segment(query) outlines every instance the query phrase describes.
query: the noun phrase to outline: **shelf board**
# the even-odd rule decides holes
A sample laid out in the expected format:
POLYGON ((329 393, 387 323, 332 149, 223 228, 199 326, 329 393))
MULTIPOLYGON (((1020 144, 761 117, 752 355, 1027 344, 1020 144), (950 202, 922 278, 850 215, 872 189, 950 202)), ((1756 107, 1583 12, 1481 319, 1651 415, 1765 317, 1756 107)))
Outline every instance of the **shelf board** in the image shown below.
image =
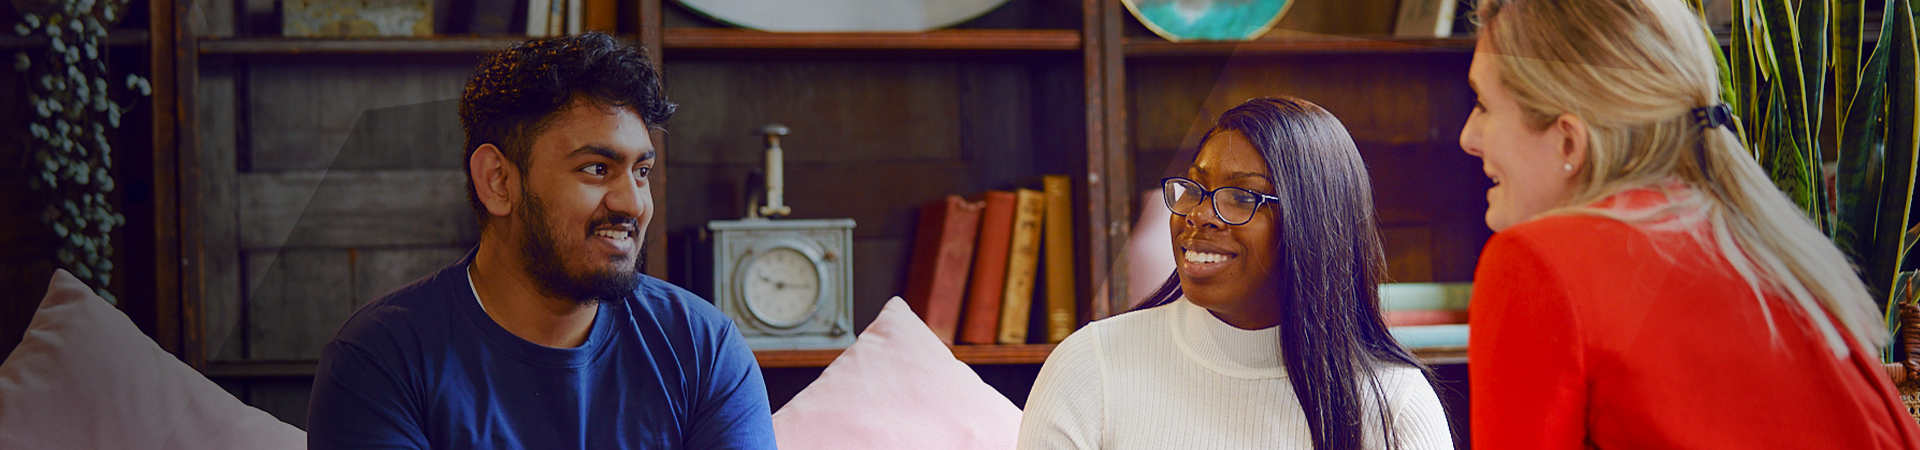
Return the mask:
POLYGON ((959 29, 922 32, 844 32, 792 33, 726 29, 694 28, 666 28, 661 41, 667 50, 964 50, 1037 51, 1072 51, 1081 49, 1082 37, 1078 30, 1058 29, 959 29))
POLYGON ((501 35, 497 36, 442 36, 423 38, 296 38, 274 37, 210 37, 200 39, 198 48, 201 55, 479 55, 500 51, 516 43, 528 40, 526 36, 501 35))
POLYGON ((287 378, 310 377, 316 373, 318 361, 307 360, 305 361, 211 361, 203 371, 204 375, 211 379, 270 378, 287 378))
POLYGON ((1470 37, 1436 38, 1404 38, 1349 36, 1319 36, 1321 37, 1242 41, 1196 41, 1174 42, 1156 38, 1127 38, 1124 43, 1124 53, 1130 57, 1164 57, 1254 55, 1335 54, 1468 53, 1474 48, 1475 40, 1470 37))
MULTIPOLYGON (((146 30, 129 29, 131 30, 110 30, 107 36, 106 45, 110 47, 139 46, 147 46, 150 42, 150 33, 146 30)), ((10 51, 39 48, 47 46, 50 42, 46 36, 30 36, 24 37, 10 34, 0 37, 0 50, 10 51)))

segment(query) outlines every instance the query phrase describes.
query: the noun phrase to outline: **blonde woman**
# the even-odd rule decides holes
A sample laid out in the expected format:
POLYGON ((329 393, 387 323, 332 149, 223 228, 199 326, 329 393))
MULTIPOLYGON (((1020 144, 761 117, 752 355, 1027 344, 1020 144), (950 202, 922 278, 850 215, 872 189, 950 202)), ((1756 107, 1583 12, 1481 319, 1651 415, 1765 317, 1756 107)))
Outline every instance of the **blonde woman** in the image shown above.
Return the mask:
POLYGON ((1482 27, 1469 78, 1479 98, 1459 140, 1465 151, 1481 158, 1494 186, 1488 193, 1487 224, 1497 232, 1481 254, 1472 306, 1471 373, 1473 444, 1476 449, 1673 448, 1920 448, 1920 432, 1880 370, 1876 354, 1889 340, 1870 297, 1840 252, 1773 185, 1730 130, 1730 110, 1721 104, 1712 44, 1682 0, 1482 0, 1478 12, 1482 27))

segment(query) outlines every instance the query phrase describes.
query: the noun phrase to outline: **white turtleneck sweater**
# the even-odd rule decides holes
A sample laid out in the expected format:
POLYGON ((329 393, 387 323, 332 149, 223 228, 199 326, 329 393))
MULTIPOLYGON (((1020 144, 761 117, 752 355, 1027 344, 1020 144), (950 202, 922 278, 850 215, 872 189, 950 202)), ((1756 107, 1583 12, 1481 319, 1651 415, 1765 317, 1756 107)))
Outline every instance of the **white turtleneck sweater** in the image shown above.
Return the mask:
MULTIPOLYGON (((1278 326, 1254 331, 1235 328, 1183 298, 1169 305, 1128 313, 1092 323, 1060 343, 1045 363, 1028 398, 1019 437, 1019 449, 1312 449, 1309 426, 1280 358, 1278 326)), ((1431 385, 1417 369, 1393 364, 1380 372, 1379 381, 1393 415, 1397 449, 1449 449, 1453 447, 1446 415, 1431 385)), ((1363 436, 1372 448, 1383 448, 1372 400, 1362 397, 1363 436)), ((1371 390, 1362 384, 1362 395, 1371 390)))

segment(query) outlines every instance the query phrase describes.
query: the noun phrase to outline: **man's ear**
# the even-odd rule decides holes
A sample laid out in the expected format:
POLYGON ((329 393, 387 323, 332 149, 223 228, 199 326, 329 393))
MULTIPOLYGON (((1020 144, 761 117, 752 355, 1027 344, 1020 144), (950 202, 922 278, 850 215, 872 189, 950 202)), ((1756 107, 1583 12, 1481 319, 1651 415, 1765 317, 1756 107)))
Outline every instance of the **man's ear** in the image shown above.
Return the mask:
POLYGON ((1587 162, 1587 154, 1590 141, 1588 135, 1590 131, 1582 119, 1571 114, 1561 114, 1550 126, 1559 131, 1562 136, 1562 141, 1560 147, 1562 161, 1573 168, 1567 172, 1579 173, 1587 162))
POLYGON ((511 167, 498 148, 491 143, 478 146, 470 160, 468 170, 473 181, 476 195, 492 216, 504 217, 512 213, 513 205, 517 203, 518 171, 511 167))

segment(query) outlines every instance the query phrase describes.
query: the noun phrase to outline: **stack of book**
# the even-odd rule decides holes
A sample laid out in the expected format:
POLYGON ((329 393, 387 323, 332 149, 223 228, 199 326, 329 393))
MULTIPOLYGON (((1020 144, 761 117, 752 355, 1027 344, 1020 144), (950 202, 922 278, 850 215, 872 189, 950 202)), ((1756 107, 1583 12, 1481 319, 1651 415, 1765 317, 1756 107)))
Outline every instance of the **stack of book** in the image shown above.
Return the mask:
POLYGON ((987 191, 968 199, 953 195, 927 204, 922 209, 914 243, 905 299, 937 335, 948 344, 1027 344, 1031 333, 1037 342, 1058 343, 1077 328, 1072 183, 1068 175, 1044 175, 1041 190, 987 191), (1030 315, 1038 301, 1045 315, 1041 325, 1030 325, 1030 315))

